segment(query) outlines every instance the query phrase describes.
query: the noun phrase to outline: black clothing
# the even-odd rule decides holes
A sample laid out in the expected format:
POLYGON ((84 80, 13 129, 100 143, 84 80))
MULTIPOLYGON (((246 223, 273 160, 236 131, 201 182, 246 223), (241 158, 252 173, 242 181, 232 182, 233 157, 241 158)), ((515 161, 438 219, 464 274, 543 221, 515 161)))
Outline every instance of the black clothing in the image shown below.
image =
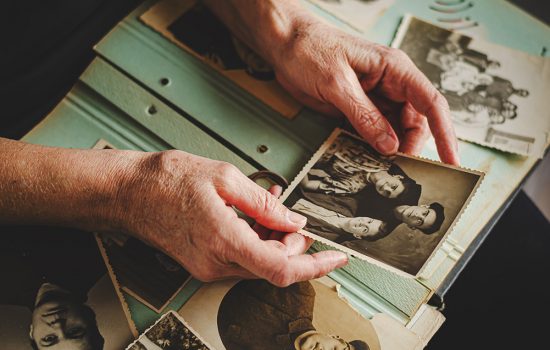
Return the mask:
POLYGON ((91 234, 69 229, 30 227, 0 227, 3 232, 0 235, 0 279, 2 283, 0 290, 0 304, 25 306, 32 310, 34 305, 36 294, 41 285, 46 282, 50 282, 70 291, 78 299, 85 301, 88 292, 107 271, 94 238, 91 234))
POLYGON ((31 1, 20 0, 7 3, 0 12, 0 42, 2 46, 0 57, 0 104, 3 108, 0 112, 0 137, 20 138, 50 111, 65 95, 94 56, 92 48, 111 28, 138 4, 140 0, 87 0, 71 1, 67 0, 31 1))

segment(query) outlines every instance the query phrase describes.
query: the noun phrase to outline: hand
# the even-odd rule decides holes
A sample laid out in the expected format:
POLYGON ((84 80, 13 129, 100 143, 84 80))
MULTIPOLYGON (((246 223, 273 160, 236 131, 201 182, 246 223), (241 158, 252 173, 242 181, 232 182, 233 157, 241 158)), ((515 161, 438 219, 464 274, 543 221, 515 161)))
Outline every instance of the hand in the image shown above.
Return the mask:
POLYGON ((312 241, 295 232, 307 223, 304 217, 289 210, 279 202, 276 197, 253 182, 232 165, 195 156, 179 151, 168 151, 145 155, 128 184, 122 187, 117 206, 123 207, 122 213, 124 230, 160 249, 177 261, 195 277, 205 282, 230 277, 253 278, 264 278, 278 286, 286 286, 295 282, 319 277, 347 263, 347 257, 343 252, 327 251, 311 255, 303 254, 312 241), (238 217, 233 205, 263 226, 279 232, 261 238, 246 221, 238 217))
POLYGON ((344 114, 358 132, 363 137, 382 154, 389 155, 398 151, 415 154, 420 152, 428 136, 428 125, 435 139, 440 157, 445 162, 458 165, 457 143, 450 117, 449 107, 445 99, 413 63, 406 54, 399 50, 386 47, 346 33, 328 25, 307 14, 299 13, 294 21, 294 30, 287 43, 278 50, 270 50, 273 56, 270 60, 274 66, 277 79, 293 96, 303 103, 323 113, 334 115, 344 114))

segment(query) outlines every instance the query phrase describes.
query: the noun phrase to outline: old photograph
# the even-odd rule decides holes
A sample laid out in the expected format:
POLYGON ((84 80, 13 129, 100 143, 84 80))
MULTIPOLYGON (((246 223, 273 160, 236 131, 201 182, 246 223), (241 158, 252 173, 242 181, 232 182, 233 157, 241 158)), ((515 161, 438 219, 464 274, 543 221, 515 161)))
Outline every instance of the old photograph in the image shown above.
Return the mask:
POLYGON ((420 20, 411 16, 406 16, 401 26, 392 46, 402 49, 448 100, 457 134, 462 139, 513 153, 541 157, 549 141, 550 127, 550 112, 547 106, 547 92, 550 87, 550 60, 544 57, 534 56, 445 29, 420 20))
POLYGON ((440 163, 400 154, 390 158, 381 156, 363 140, 345 131, 337 129, 315 155, 283 194, 282 199, 287 207, 307 217, 308 221, 304 233, 327 244, 369 261, 383 264, 410 275, 417 275, 456 221, 474 193, 482 178, 482 173, 450 166, 440 163))
POLYGON ((137 333, 134 325, 128 323, 126 312, 112 283, 94 238, 92 234, 77 231, 73 229, 33 227, 13 227, 10 232, 3 234, 0 238, 0 273, 2 277, 2 288, 0 288, 0 334, 3 349, 44 349, 48 348, 117 350, 123 348, 132 341, 137 333))
POLYGON ((187 324, 183 318, 173 311, 169 311, 162 316, 155 324, 142 334, 139 338, 126 348, 126 350, 211 350, 217 350, 205 343, 196 332, 187 324))
POLYGON ((362 33, 366 33, 395 1, 396 0, 308 0, 317 6, 330 13, 356 30, 362 33))
POLYGON ((159 314, 185 285, 191 279, 191 275, 176 262, 169 257, 139 240, 124 235, 102 234, 98 236, 98 244, 104 249, 106 262, 112 270, 117 282, 122 290, 138 300, 159 314))
POLYGON ((372 323, 358 313, 339 297, 335 287, 329 283, 330 279, 326 278, 296 283, 285 288, 278 288, 263 280, 224 281, 207 284, 200 288, 178 312, 208 343, 218 350, 233 350, 252 349, 275 350, 287 349, 306 350, 317 349, 360 350, 380 350, 378 337, 372 323))
POLYGON ((157 31, 182 48, 203 60, 251 94, 287 118, 293 118, 300 110, 302 106, 282 88, 275 79, 275 75, 269 64, 232 34, 226 26, 205 6, 199 0, 162 0, 154 5, 140 17, 143 22, 157 31))

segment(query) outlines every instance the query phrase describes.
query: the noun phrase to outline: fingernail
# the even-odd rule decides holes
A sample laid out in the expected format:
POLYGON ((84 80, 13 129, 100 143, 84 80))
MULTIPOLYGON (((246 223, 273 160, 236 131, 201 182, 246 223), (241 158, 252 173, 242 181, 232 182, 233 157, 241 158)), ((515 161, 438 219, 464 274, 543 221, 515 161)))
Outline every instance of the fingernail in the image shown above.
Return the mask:
POLYGON ((348 264, 348 258, 347 254, 343 253, 339 253, 337 257, 336 258, 337 263, 336 268, 340 268, 348 264))
POLYGON ((287 215, 288 218, 292 223, 297 224, 301 226, 305 226, 306 222, 307 222, 307 218, 297 213, 290 210, 288 210, 287 215))
POLYGON ((376 140, 376 147, 381 153, 386 154, 390 154, 395 153, 397 146, 397 140, 391 135, 387 133, 381 133, 376 140))

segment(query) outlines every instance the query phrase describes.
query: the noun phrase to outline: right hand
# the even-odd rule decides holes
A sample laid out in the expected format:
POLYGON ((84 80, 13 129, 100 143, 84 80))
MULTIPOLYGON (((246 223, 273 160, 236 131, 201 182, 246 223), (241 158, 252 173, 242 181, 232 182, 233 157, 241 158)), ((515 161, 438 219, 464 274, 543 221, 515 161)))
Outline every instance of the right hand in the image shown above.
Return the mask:
POLYGON ((326 251, 313 254, 304 254, 311 242, 307 238, 295 232, 305 226, 306 218, 289 210, 278 201, 276 197, 250 180, 231 164, 207 159, 178 151, 167 151, 158 153, 147 154, 139 160, 132 176, 120 187, 117 206, 121 211, 113 215, 123 218, 119 226, 125 231, 145 241, 164 252, 178 262, 200 281, 211 281, 230 277, 251 278, 263 278, 278 286, 286 286, 295 282, 317 278, 347 263, 347 255, 337 251, 326 251), (274 235, 263 241, 246 221, 238 217, 233 206, 255 220, 259 224, 271 230, 288 233, 274 235))

